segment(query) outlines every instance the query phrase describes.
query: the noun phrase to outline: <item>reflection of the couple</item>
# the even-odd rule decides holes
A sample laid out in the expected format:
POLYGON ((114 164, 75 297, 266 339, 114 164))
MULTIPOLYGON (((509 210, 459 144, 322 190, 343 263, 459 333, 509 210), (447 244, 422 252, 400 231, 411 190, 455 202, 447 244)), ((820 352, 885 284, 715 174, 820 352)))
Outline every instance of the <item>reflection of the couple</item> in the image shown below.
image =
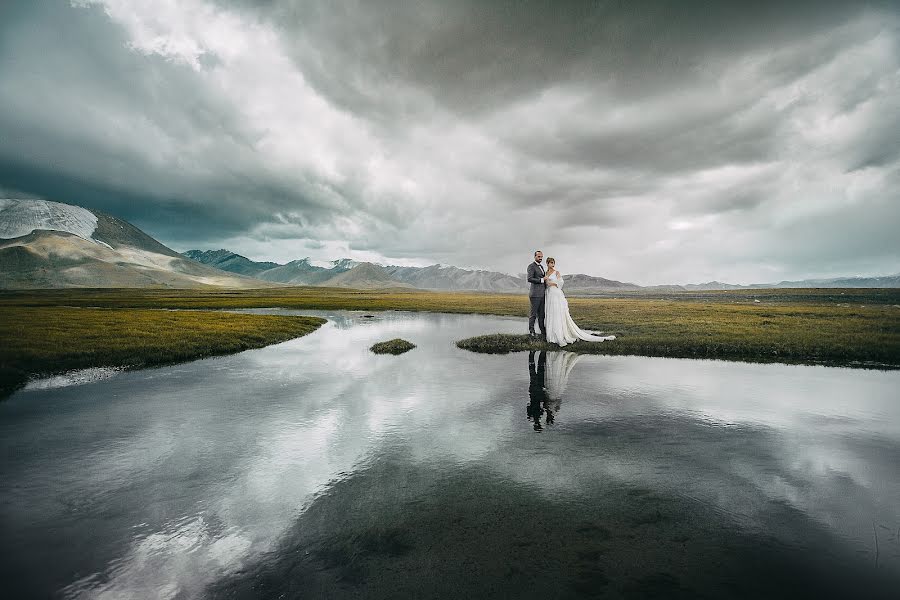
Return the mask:
POLYGON ((582 355, 569 352, 551 352, 548 359, 548 352, 540 351, 535 363, 535 351, 530 351, 528 357, 529 381, 529 396, 530 400, 527 406, 527 419, 533 422, 534 431, 540 431, 544 428, 541 420, 543 416, 547 425, 552 425, 561 404, 561 398, 568 381, 569 374, 582 355))

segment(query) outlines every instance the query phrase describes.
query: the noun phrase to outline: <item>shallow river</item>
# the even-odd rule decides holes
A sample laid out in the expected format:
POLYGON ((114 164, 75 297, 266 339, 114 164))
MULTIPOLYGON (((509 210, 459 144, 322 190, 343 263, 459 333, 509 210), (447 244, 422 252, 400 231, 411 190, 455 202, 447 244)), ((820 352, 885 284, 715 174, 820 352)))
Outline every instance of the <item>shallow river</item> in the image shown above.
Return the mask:
POLYGON ((525 320, 436 314, 301 311, 329 317, 329 323, 310 336, 258 350, 164 368, 121 373, 97 371, 39 381, 0 403, 0 547, 5 598, 169 598, 696 597, 890 597, 900 583, 900 372, 631 357, 578 356, 570 353, 479 355, 456 349, 455 340, 485 332, 522 332, 525 320), (395 336, 410 340, 419 347, 401 356, 373 356, 367 347, 395 336))

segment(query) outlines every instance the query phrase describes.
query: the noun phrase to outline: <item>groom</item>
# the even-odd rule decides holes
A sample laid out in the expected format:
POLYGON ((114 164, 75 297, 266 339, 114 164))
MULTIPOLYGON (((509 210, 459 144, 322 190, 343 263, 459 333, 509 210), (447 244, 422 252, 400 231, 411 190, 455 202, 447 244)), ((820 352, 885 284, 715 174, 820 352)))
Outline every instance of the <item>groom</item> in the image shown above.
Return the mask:
MULTIPOLYGON (((533 426, 535 431, 542 431, 541 416, 545 411, 544 407, 547 405, 548 395, 545 387, 546 373, 546 366, 547 352, 542 350, 538 355, 538 360, 535 364, 535 352, 533 349, 529 354, 528 362, 529 366, 529 403, 526 409, 527 419, 533 421, 533 426)), ((548 411, 548 419, 552 419, 548 411)), ((548 424, 553 421, 548 420, 548 424)))
POLYGON ((527 267, 527 280, 530 284, 529 297, 531 309, 529 320, 529 335, 534 338, 537 335, 534 329, 536 319, 541 332, 541 338, 546 339, 545 320, 545 293, 546 289, 545 276, 545 272, 542 265, 543 255, 539 249, 534 255, 534 261, 527 267))

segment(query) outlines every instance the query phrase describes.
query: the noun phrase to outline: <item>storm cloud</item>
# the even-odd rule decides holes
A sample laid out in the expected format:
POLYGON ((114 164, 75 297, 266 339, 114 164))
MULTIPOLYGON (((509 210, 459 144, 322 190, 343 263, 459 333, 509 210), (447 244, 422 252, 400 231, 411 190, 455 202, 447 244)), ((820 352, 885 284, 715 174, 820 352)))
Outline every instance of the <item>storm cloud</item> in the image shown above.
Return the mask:
POLYGON ((646 284, 721 280, 739 283, 900 272, 900 10, 894 2, 662 2, 438 1, 408 2, 76 0, 65 2, 9 3, 0 12, 0 188, 82 205, 125 217, 175 249, 226 247, 258 260, 355 258, 397 264, 443 263, 520 273, 537 246, 556 257, 561 269, 646 284))

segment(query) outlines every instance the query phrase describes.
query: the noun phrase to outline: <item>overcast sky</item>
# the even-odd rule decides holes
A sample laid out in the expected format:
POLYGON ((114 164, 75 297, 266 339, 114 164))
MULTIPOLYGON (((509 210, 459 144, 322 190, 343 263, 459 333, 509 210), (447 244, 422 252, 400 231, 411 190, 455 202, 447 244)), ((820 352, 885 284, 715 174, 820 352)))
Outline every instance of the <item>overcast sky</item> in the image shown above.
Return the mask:
POLYGON ((484 1, 112 0, 0 2, 0 186, 6 195, 28 195, 95 208, 128 220, 176 250, 227 248, 257 260, 353 258, 409 266, 440 263, 522 273, 536 247, 556 257, 562 273, 580 272, 643 284, 686 283, 714 280, 743 283, 845 275, 895 274, 900 265, 900 3, 887 1, 667 2, 484 1))

